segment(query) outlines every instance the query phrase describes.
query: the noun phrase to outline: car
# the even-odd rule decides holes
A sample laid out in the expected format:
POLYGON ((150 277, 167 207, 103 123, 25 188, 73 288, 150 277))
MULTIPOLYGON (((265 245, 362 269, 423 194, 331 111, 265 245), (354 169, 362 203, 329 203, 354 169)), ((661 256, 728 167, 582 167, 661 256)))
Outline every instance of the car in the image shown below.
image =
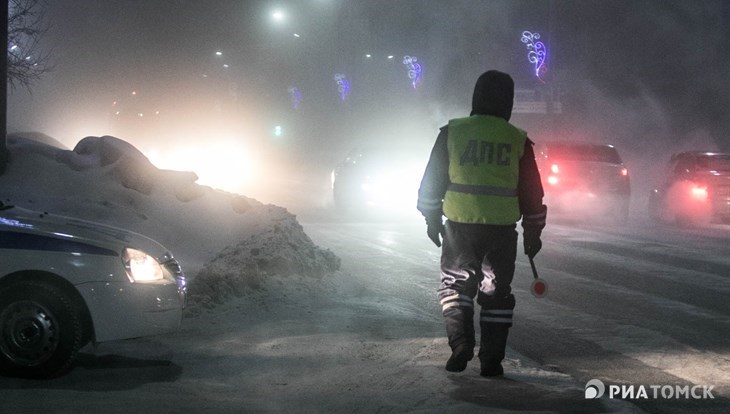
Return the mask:
POLYGON ((168 250, 150 238, 126 230, 84 220, 29 210, 0 203, 0 375, 30 378, 50 378, 59 376, 71 370, 80 349, 87 344, 161 334, 175 331, 180 327, 186 296, 186 280, 179 263, 168 250))
POLYGON ((415 211, 420 183, 428 158, 428 149, 415 146, 366 146, 351 150, 342 161, 337 164, 331 175, 332 190, 334 205, 339 211, 350 212, 396 212, 415 211))
POLYGON ((618 151, 613 145, 565 141, 546 141, 535 145, 536 159, 543 183, 546 203, 551 212, 571 214, 577 218, 590 217, 609 220, 615 223, 624 223, 628 219, 631 191, 629 172, 618 151))
POLYGON ((665 168, 664 178, 659 186, 651 191, 648 204, 649 210, 649 217, 657 221, 661 221, 680 224, 700 224, 714 221, 719 222, 730 223, 730 153, 687 151, 672 155, 665 168))

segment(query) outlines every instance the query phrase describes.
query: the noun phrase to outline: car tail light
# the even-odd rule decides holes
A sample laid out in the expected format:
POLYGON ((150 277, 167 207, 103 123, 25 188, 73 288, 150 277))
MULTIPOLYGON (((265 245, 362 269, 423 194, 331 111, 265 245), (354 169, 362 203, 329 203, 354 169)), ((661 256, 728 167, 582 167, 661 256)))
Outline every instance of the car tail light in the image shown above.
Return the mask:
POLYGON ((554 186, 558 184, 560 180, 556 174, 559 174, 560 170, 558 165, 556 164, 551 164, 550 169, 550 173, 547 178, 547 183, 554 186))
POLYGON ((621 175, 624 176, 628 176, 628 169, 624 167, 624 168, 621 169, 621 175))
POLYGON ((695 185, 690 188, 690 193, 693 199, 700 200, 706 200, 708 197, 708 191, 706 186, 695 185))

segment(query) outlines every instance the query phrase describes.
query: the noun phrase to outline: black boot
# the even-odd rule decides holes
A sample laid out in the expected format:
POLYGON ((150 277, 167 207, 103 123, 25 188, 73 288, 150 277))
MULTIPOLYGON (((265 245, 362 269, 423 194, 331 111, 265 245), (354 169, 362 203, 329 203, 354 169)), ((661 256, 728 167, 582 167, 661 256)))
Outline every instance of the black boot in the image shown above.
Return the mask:
POLYGON ((505 356, 506 344, 510 325, 503 323, 481 323, 481 343, 479 353, 479 357, 481 364, 481 376, 490 377, 503 375, 504 371, 501 363, 505 356))
POLYGON ((452 307, 443 312, 444 314, 449 345, 452 350, 452 354, 446 364, 446 370, 452 372, 460 372, 465 370, 468 362, 474 357, 475 335, 473 320, 473 310, 469 308, 452 307))
POLYGON ((452 351, 452 355, 448 360, 446 364, 446 370, 452 372, 461 372, 465 370, 467 366, 468 361, 472 360, 474 355, 473 351, 473 347, 471 347, 465 343, 456 346, 452 351))

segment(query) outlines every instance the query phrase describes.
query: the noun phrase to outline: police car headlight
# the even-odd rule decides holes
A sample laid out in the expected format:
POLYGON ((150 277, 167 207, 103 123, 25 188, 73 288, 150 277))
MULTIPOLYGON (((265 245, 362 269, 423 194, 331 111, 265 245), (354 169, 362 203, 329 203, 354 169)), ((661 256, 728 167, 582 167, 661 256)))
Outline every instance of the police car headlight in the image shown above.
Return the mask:
POLYGON ((155 258, 139 250, 129 248, 125 248, 122 253, 122 258, 129 280, 134 283, 175 283, 174 278, 168 274, 155 258))

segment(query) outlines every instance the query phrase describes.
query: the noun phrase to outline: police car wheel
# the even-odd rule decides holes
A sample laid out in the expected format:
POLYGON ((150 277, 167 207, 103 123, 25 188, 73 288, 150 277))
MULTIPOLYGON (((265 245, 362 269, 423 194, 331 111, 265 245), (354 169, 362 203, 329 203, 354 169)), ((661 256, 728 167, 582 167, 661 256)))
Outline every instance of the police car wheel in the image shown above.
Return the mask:
POLYGON ((30 378, 52 378, 63 374, 70 369, 82 345, 83 332, 81 314, 70 300, 58 290, 48 284, 34 281, 14 283, 0 290, 0 371, 3 375, 30 378))

